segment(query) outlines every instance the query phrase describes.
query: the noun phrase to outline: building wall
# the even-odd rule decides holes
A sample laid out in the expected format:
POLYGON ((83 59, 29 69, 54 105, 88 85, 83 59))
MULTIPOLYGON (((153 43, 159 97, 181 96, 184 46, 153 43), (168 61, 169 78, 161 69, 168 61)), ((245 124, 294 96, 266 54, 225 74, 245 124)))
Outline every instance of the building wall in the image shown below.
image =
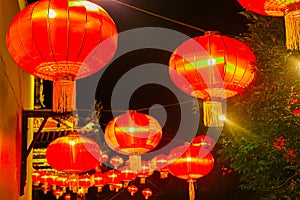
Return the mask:
MULTIPOLYGON (((31 172, 31 167, 27 167, 27 185, 25 189, 25 194, 21 197, 19 196, 20 172, 21 142, 22 114, 22 108, 29 109, 33 109, 33 77, 24 72, 13 61, 6 47, 6 43, 5 39, 7 30, 12 19, 19 11, 24 6, 24 2, 21 0, 0 0, 0 200, 8 200, 31 199, 31 182, 30 178, 31 172)), ((29 140, 32 140, 31 127, 29 130, 29 140)), ((32 165, 29 158, 28 162, 28 166, 32 165)))

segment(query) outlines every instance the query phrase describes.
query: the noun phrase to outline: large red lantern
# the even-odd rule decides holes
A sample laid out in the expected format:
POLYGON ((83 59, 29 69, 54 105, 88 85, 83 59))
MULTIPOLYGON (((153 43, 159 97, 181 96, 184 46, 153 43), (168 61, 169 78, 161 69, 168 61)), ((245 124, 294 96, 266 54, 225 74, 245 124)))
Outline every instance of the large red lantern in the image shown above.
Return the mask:
POLYGON ((195 37, 184 42, 174 51, 170 58, 169 64, 170 68, 169 73, 172 80, 176 86, 186 93, 190 95, 204 100, 203 108, 204 114, 204 124, 207 126, 223 126, 223 119, 219 118, 223 115, 221 100, 232 97, 243 91, 254 79, 254 65, 256 59, 250 48, 237 39, 223 36, 215 32, 206 32, 204 36, 195 37))
POLYGON ((88 171, 94 169, 98 162, 100 162, 101 152, 100 148, 97 143, 93 140, 85 136, 74 133, 69 134, 69 135, 58 138, 53 141, 48 145, 46 153, 46 157, 47 161, 51 167, 59 171, 62 171, 71 174, 77 174, 88 171))
POLYGON ((300 0, 238 0, 239 3, 245 8, 253 12, 257 13, 261 15, 280 17, 285 17, 286 39, 286 48, 293 50, 300 50, 300 38, 299 34, 300 28, 299 30, 300 24, 300 0))
POLYGON ((162 129, 158 121, 154 118, 149 115, 130 110, 126 113, 118 116, 109 122, 107 126, 106 126, 104 138, 109 147, 113 149, 113 150, 122 154, 129 155, 130 168, 136 172, 141 168, 141 159, 140 155, 148 152, 154 149, 159 143, 162 137, 162 129))
POLYGON ((53 110, 58 112, 73 111, 75 103, 74 93, 75 89, 74 80, 83 78, 95 73, 106 65, 112 59, 117 47, 117 30, 113 21, 105 10, 96 4, 83 0, 41 0, 29 5, 15 16, 8 30, 6 40, 8 49, 15 62, 25 71, 37 77, 48 80, 52 80, 54 88, 53 93, 53 110))
POLYGON ((190 200, 192 200, 195 198, 194 183, 197 179, 203 177, 209 173, 212 169, 214 165, 214 159, 211 153, 201 146, 189 145, 191 146, 180 146, 175 148, 170 151, 169 156, 169 161, 170 165, 168 165, 168 169, 171 174, 179 178, 187 180, 189 183, 189 188, 190 200))

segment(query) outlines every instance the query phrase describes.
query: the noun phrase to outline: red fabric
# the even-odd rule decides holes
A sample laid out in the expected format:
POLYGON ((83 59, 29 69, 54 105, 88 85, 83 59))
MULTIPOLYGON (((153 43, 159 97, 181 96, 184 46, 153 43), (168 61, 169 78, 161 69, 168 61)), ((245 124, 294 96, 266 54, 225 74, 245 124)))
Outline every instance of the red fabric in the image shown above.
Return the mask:
POLYGON ((47 148, 46 155, 47 160, 50 166, 56 170, 65 172, 70 173, 78 173, 85 172, 91 170, 95 168, 97 163, 100 162, 101 155, 100 154, 100 148, 97 143, 93 140, 87 137, 76 134, 70 134, 72 135, 65 136, 58 138, 50 143, 47 148))
POLYGON ((182 43, 173 53, 170 58, 169 64, 170 68, 169 72, 171 79, 178 88, 190 95, 203 99, 222 99, 231 97, 243 91, 254 79, 254 71, 256 59, 250 48, 238 40, 230 37, 223 36, 217 33, 208 32, 205 35, 190 39, 182 43))
POLYGON ((160 125, 156 119, 148 115, 140 113, 134 111, 130 111, 125 114, 119 115, 114 119, 110 121, 105 130, 105 140, 109 147, 118 152, 124 154, 142 154, 148 152, 156 147, 160 141, 162 137, 162 129, 160 125))
POLYGON ((88 76, 96 72, 105 66, 112 59, 117 47, 117 31, 116 26, 106 11, 99 6, 88 1, 56 0, 43 0, 31 4, 24 9, 15 16, 8 30, 6 40, 9 52, 16 63, 27 72, 41 78, 50 80, 65 79, 69 79, 73 80, 88 76))
POLYGON ((298 5, 300 1, 298 0, 291 1, 281 0, 238 0, 238 1, 245 9, 249 10, 258 14, 270 16, 284 16, 285 13, 287 8, 290 8, 290 6, 297 6, 297 3, 298 5))
POLYGON ((177 177, 180 178, 188 180, 194 180, 202 177, 208 174, 212 169, 214 165, 214 159, 211 153, 210 153, 204 148, 200 146, 196 146, 190 145, 188 148, 183 146, 177 147, 172 150, 171 150, 169 158, 170 165, 168 167, 169 171, 172 175, 177 177))

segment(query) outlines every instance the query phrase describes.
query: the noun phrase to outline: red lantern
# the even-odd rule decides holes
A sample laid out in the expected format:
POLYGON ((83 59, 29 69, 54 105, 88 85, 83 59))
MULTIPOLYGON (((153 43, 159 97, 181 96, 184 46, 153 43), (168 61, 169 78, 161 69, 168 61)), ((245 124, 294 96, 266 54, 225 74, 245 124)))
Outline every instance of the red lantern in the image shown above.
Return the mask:
POLYGON ((62 195, 63 196, 64 191, 63 193, 63 191, 59 189, 55 189, 53 192, 53 195, 57 198, 55 199, 59 199, 62 195))
POLYGON ((114 167, 114 169, 118 169, 118 167, 122 165, 124 162, 123 158, 119 156, 114 156, 110 158, 110 165, 111 163, 114 167))
POLYGON ((32 172, 32 182, 33 186, 39 186, 41 179, 41 172, 37 170, 36 170, 32 172))
POLYGON ((134 185, 130 185, 129 187, 128 185, 127 191, 132 195, 130 196, 134 196, 134 194, 138 191, 138 187, 134 185))
POLYGON ((137 179, 138 174, 139 173, 137 173, 132 170, 131 170, 129 166, 124 166, 119 169, 120 173, 120 178, 123 182, 124 184, 124 188, 126 188, 128 186, 129 182, 135 179, 136 177, 137 179))
POLYGON ((115 190, 115 188, 118 192, 119 188, 119 184, 121 184, 121 176, 120 171, 116 170, 110 170, 104 173, 105 179, 107 183, 108 185, 109 183, 109 187, 111 191, 115 190))
POLYGON ((107 181, 105 179, 105 175, 101 172, 97 172, 92 176, 93 178, 94 186, 97 187, 97 191, 100 192, 101 192, 103 187, 107 184, 107 181))
POLYGON ((160 154, 156 156, 153 159, 154 165, 155 163, 155 170, 159 171, 160 173, 160 178, 162 178, 163 179, 168 177, 168 173, 169 173, 167 166, 168 166, 168 156, 164 154, 160 154))
POLYGON ((72 133, 68 135, 58 138, 51 142, 47 148, 46 155, 47 160, 50 166, 56 170, 65 172, 71 174, 76 174, 88 171, 94 169, 97 164, 100 160, 101 155, 100 148, 97 143, 93 140, 89 138, 75 133, 72 133))
POLYGON ((210 153, 204 148, 200 146, 196 146, 190 145, 189 147, 185 146, 181 146, 177 147, 170 151, 169 158, 170 165, 168 167, 169 171, 172 175, 182 179, 188 180, 189 184, 189 188, 190 200, 193 200, 195 197, 194 183, 197 179, 202 177, 208 174, 212 169, 214 165, 214 159, 211 153, 210 153))
POLYGON ((9 52, 16 63, 27 72, 37 77, 48 80, 52 80, 54 85, 53 98, 53 110, 57 112, 73 111, 74 98, 73 97, 75 89, 74 80, 83 78, 97 72, 109 62, 115 53, 117 46, 117 30, 113 21, 105 10, 96 4, 83 0, 79 1, 71 0, 41 0, 31 4, 16 15, 11 24, 8 31, 6 40, 9 52))
POLYGON ((204 100, 203 110, 204 112, 204 124, 207 126, 223 126, 223 120, 222 106, 221 102, 223 99, 232 97, 243 91, 254 79, 254 64, 256 59, 250 48, 238 40, 229 37, 223 36, 215 32, 206 32, 205 35, 190 39, 182 43, 173 53, 170 58, 169 64, 170 68, 169 73, 172 80, 178 88, 190 95, 204 100))
POLYGON ((78 181, 79 189, 82 190, 82 191, 85 195, 88 191, 88 188, 92 186, 91 177, 89 174, 83 174, 85 175, 80 175, 78 179, 78 181))
POLYGON ((215 145, 216 143, 214 139, 206 135, 199 135, 201 136, 196 136, 192 141, 191 145, 196 146, 201 146, 205 147, 208 151, 211 151, 215 145))
POLYGON ((145 184, 146 182, 146 178, 150 176, 154 173, 154 169, 152 167, 150 162, 148 161, 142 161, 141 164, 141 168, 142 169, 138 170, 137 174, 138 172, 138 176, 140 179, 140 184, 145 184))
POLYGON ((162 130, 160 125, 156 119, 148 115, 136 112, 131 110, 124 114, 118 116, 109 122, 105 130, 105 140, 109 147, 118 152, 122 154, 129 155, 130 165, 131 169, 135 171, 139 170, 141 167, 141 161, 140 154, 143 154, 152 150, 157 146, 160 141, 162 137, 162 130))
POLYGON ((69 184, 68 181, 68 176, 66 175, 59 175, 56 180, 56 185, 60 187, 61 188, 62 188, 63 193, 66 193, 66 186, 67 188, 69 184))
POLYGON ((289 0, 291 1, 285 0, 238 0, 239 3, 245 8, 253 12, 257 13, 261 15, 280 17, 284 16, 285 20, 286 36, 286 45, 288 49, 295 50, 299 50, 300 46, 300 37, 298 33, 299 33, 300 29, 299 30, 300 22, 300 1, 298 0, 289 0))
POLYGON ((142 190, 142 193, 145 198, 146 199, 147 199, 152 196, 152 190, 148 188, 146 188, 142 190))

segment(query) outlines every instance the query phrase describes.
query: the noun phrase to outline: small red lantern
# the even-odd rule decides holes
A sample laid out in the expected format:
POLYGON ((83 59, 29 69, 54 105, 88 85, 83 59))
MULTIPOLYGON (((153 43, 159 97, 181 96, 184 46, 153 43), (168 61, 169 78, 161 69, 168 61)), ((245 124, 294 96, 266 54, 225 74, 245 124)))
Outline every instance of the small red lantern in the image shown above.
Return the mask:
POLYGON ((145 198, 146 199, 147 199, 152 196, 152 190, 148 188, 146 188, 142 190, 142 193, 145 198))
POLYGON ((223 99, 232 97, 243 91, 254 79, 254 64, 256 59, 250 48, 238 40, 229 37, 223 36, 215 32, 206 32, 204 36, 195 37, 184 42, 172 53, 169 63, 169 73, 172 80, 176 86, 186 93, 190 95, 204 100, 203 108, 204 118, 203 118, 205 126, 223 126, 224 116, 222 112, 222 106, 221 102, 223 99))
POLYGON ((177 147, 170 151, 169 158, 170 165, 168 167, 169 171, 172 175, 182 179, 188 180, 189 184, 189 188, 190 200, 193 200, 195 197, 194 183, 197 179, 202 177, 208 174, 212 169, 214 165, 214 159, 211 153, 210 153, 204 148, 200 146, 195 146, 192 145, 188 146, 181 146, 177 147))
POLYGON ((63 193, 63 191, 59 189, 55 189, 54 191, 53 189, 53 195, 57 198, 55 199, 59 199, 62 195, 63 196, 64 191, 63 193))
POLYGON ((138 170, 137 174, 138 172, 138 176, 140 179, 140 184, 145 184, 146 182, 146 178, 150 176, 154 173, 154 169, 152 167, 150 162, 148 161, 142 161, 141 164, 141 168, 142 169, 138 170))
POLYGON ((33 186, 39 186, 41 179, 41 172, 37 170, 36 170, 32 172, 32 182, 33 186))
POLYGON ((300 0, 238 0, 239 3, 245 8, 253 12, 257 13, 261 15, 280 17, 284 16, 285 20, 286 36, 286 45, 288 49, 295 50, 300 50, 300 38, 299 34, 300 28, 299 30, 300 24, 300 0))
POLYGON ((122 180, 121 181, 121 176, 120 171, 116 170, 112 169, 114 170, 110 170, 104 173, 105 179, 107 183, 108 184, 111 191, 112 191, 116 189, 117 191, 119 187, 118 187, 122 180), (115 186, 117 187, 114 187, 115 186))
POLYGON ((105 178, 105 175, 101 172, 95 172, 97 173, 93 174, 92 179, 94 183, 94 186, 97 187, 97 191, 100 192, 101 192, 103 187, 107 184, 107 182, 105 178))
POLYGON ((168 173, 169 173, 167 166, 168 166, 168 155, 162 154, 160 154, 158 155, 153 158, 153 162, 155 163, 155 170, 159 171, 160 173, 160 178, 163 179, 168 177, 168 173))
POLYGON ((94 169, 97 164, 100 160, 101 156, 101 152, 100 148, 97 143, 93 140, 89 138, 75 133, 70 133, 72 134, 58 138, 51 142, 47 148, 46 155, 47 160, 50 166, 56 170, 65 172, 71 174, 76 174, 88 171, 94 169))
POLYGON ((122 157, 118 156, 114 156, 110 158, 110 165, 111 163, 114 167, 114 169, 118 169, 118 167, 122 165, 124 163, 124 159, 122 157))
POLYGON ((138 174, 139 173, 134 172, 132 169, 131 170, 129 166, 124 166, 119 169, 120 173, 120 178, 123 182, 124 188, 126 188, 128 186, 129 182, 137 178, 138 174))
POLYGON ((211 151, 215 145, 216 143, 214 139, 206 135, 199 135, 201 136, 196 136, 192 141, 191 145, 196 146, 201 146, 205 147, 208 151, 211 151))
POLYGON ((127 191, 132 195, 130 196, 134 196, 134 194, 138 191, 138 187, 134 185, 130 185, 129 187, 128 185, 127 191))
POLYGON ((160 125, 156 119, 148 115, 140 113, 131 110, 124 114, 120 115, 110 121, 106 127, 105 132, 104 138, 109 147, 118 152, 122 154, 129 155, 130 165, 131 169, 135 171, 139 170, 141 167, 141 159, 140 155, 148 152, 152 150, 157 146, 160 141, 162 137, 162 129, 160 125))
POLYGON ((66 189, 68 186, 69 185, 68 180, 68 176, 66 175, 59 175, 56 180, 56 185, 60 187, 62 189, 63 193, 66 193, 66 189))
POLYGON ((88 188, 92 186, 91 176, 88 174, 83 174, 85 175, 80 175, 78 181, 79 189, 81 189, 84 193, 85 195, 88 191, 88 188))
POLYGON ((52 80, 54 85, 53 96, 53 110, 56 112, 72 111, 75 104, 75 98, 73 98, 75 87, 74 80, 83 78, 95 73, 105 66, 112 59, 117 47, 117 30, 113 21, 105 10, 101 7, 91 2, 83 0, 79 1, 71 0, 41 0, 29 5, 15 16, 11 24, 7 33, 6 41, 9 52, 16 63, 25 71, 37 77, 48 80, 52 80))

